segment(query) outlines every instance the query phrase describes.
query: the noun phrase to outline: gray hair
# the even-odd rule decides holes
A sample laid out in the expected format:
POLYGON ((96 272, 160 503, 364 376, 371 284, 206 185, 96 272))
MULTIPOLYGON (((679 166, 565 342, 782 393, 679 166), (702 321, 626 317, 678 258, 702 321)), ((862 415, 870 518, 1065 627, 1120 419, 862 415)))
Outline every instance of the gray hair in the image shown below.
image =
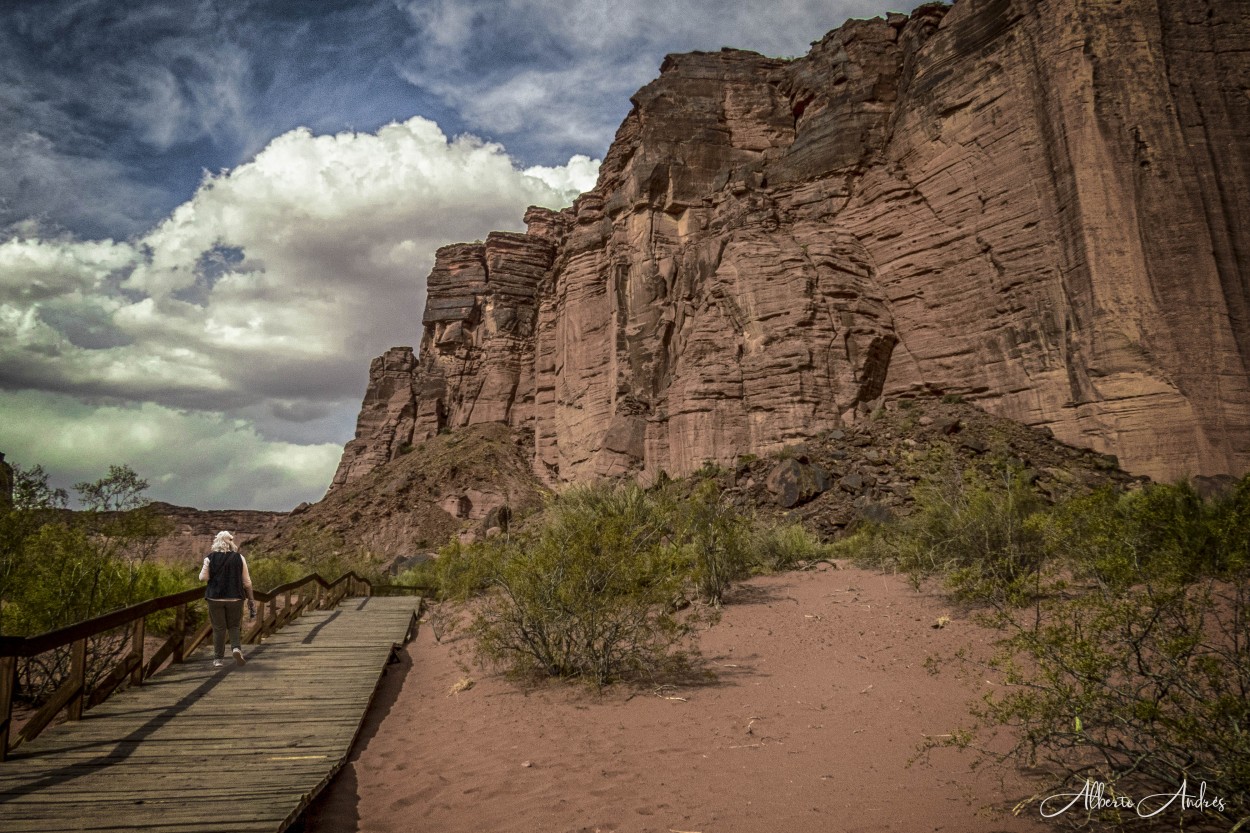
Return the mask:
POLYGON ((228 531, 221 531, 216 535, 211 549, 216 552, 229 552, 235 550, 234 539, 232 533, 228 531))

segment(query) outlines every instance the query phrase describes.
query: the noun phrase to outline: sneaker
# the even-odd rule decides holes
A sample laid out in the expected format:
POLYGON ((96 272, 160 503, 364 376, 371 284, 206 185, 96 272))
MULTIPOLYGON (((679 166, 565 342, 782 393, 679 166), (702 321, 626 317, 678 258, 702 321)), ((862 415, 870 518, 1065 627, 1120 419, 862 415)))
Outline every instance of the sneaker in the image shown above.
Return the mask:
POLYGON ((233 648, 232 651, 234 659, 237 665, 241 666, 246 664, 246 660, 240 648, 233 648))
POLYGON ((213 662, 213 667, 218 668, 223 667, 224 663, 222 659, 215 659, 213 662))

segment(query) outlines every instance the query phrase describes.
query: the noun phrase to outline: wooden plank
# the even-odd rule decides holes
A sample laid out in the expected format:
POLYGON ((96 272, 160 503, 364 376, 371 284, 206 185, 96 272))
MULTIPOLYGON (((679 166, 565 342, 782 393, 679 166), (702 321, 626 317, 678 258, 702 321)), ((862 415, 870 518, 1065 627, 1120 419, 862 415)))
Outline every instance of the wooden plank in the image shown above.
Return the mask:
POLYGON ((23 727, 18 736, 18 742, 23 743, 35 738, 53 719, 58 713, 76 697, 81 694, 82 685, 71 678, 64 683, 47 703, 36 712, 23 727))
POLYGON ((250 649, 248 666, 213 668, 207 658, 195 657, 157 672, 140 687, 129 688, 84 715, 83 721, 59 725, 16 751, 0 769, 0 831, 135 831, 284 830, 345 762, 395 645, 403 642, 420 601, 401 597, 376 597, 360 608, 361 599, 347 599, 339 610, 318 610, 311 602, 316 596, 305 591, 285 612, 291 622, 250 649), (202 776, 210 768, 215 774, 210 784, 202 776))
MULTIPOLYGON (((74 694, 67 703, 68 709, 67 718, 71 721, 77 721, 81 719, 85 700, 85 685, 87 640, 85 637, 74 642, 71 648, 71 659, 70 682, 74 688, 74 694)), ((24 738, 28 740, 34 737, 34 734, 28 735, 23 734, 24 738)))
POLYGON ((13 656, 0 657, 0 763, 8 758, 10 730, 12 723, 12 709, 17 680, 17 658, 13 656))
MULTIPOLYGON (((174 630, 167 639, 154 654, 148 662, 143 672, 143 678, 149 678, 159 669, 166 659, 174 656, 181 648, 183 640, 182 629, 175 625, 174 630)), ((177 657, 173 662, 180 662, 182 657, 177 657)), ((180 608, 180 612, 184 609, 180 608)))
POLYGON ((121 683, 125 681, 139 664, 139 659, 135 654, 130 653, 104 677, 96 687, 92 689, 86 701, 86 708, 90 709, 105 701, 121 683))

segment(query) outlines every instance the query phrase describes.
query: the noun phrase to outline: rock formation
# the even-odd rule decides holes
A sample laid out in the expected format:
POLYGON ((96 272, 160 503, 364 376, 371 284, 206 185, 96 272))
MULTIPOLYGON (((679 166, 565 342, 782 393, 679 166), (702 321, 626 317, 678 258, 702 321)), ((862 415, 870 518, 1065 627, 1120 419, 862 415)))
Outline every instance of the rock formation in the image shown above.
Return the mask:
POLYGON ((859 420, 884 398, 958 394, 997 415, 1051 430, 1060 440, 1116 455, 1127 470, 1160 478, 1246 472, 1250 462, 1250 217, 1243 209, 1250 185, 1250 0, 1116 0, 961 0, 883 19, 850 22, 819 40, 805 58, 787 61, 734 50, 668 56, 657 79, 637 93, 591 191, 562 212, 530 209, 527 234, 491 234, 484 244, 443 247, 430 278, 419 357, 400 347, 375 360, 356 439, 349 443, 334 483, 345 484, 446 428, 497 421, 534 433, 533 467, 549 483, 623 474, 646 479, 762 453, 859 420))
POLYGON ((320 502, 292 513, 288 519, 256 540, 254 551, 300 553, 301 538, 325 535, 340 540, 348 550, 396 559, 396 567, 436 551, 457 534, 466 539, 507 527, 512 514, 523 516, 540 508, 545 490, 532 469, 532 451, 523 437, 500 421, 489 421, 433 438, 401 453, 393 462, 366 474, 359 473, 338 485, 320 502))
POLYGON ((276 529, 288 517, 288 513, 253 510, 201 510, 153 501, 148 505, 152 512, 168 520, 171 525, 170 533, 158 541, 153 555, 157 560, 167 564, 197 566, 210 549, 216 533, 225 530, 233 532, 236 542, 245 553, 249 552, 253 543, 262 536, 276 529))

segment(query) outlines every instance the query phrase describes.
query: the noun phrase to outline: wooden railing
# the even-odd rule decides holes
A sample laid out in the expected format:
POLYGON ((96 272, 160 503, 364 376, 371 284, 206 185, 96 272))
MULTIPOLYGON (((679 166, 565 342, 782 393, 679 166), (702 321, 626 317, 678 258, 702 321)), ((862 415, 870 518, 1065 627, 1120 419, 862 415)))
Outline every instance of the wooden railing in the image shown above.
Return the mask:
MULTIPOLYGON (((188 635, 188 605, 204 598, 203 586, 146 601, 40 635, 28 637, 0 637, 0 762, 6 759, 9 752, 40 734, 63 709, 69 720, 80 720, 84 711, 104 701, 123 684, 139 685, 169 661, 177 664, 196 650, 212 632, 209 622, 188 635), (32 657, 70 646, 70 670, 68 678, 10 740, 19 659, 32 657), (91 638, 129 625, 130 651, 93 686, 87 685, 87 642, 91 638), (145 617, 168 609, 176 609, 173 630, 163 644, 144 662, 145 617)), ((403 585, 377 585, 351 571, 330 582, 314 573, 264 592, 253 592, 258 605, 257 616, 243 638, 250 645, 274 632, 307 610, 336 607, 346 596, 385 594, 417 590, 403 585)))

